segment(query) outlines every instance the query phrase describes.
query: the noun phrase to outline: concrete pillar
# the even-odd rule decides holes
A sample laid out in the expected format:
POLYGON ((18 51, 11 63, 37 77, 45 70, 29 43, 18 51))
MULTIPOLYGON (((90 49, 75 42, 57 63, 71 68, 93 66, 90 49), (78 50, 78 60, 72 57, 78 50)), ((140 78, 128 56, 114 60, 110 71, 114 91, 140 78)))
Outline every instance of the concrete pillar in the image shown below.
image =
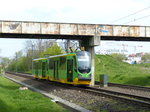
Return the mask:
POLYGON ((95 85, 95 81, 94 68, 94 58, 95 54, 94 47, 89 47, 88 50, 91 54, 91 71, 92 73, 91 80, 92 78, 91 82, 91 86, 94 86, 95 85))
POLYGON ((84 46, 86 51, 89 51, 91 54, 91 68, 92 74, 91 78, 92 78, 91 82, 91 86, 94 86, 95 85, 95 81, 94 68, 94 55, 95 57, 94 47, 100 45, 100 36, 94 36, 92 37, 88 37, 90 38, 85 37, 85 40, 82 40, 80 44, 80 46, 84 46))

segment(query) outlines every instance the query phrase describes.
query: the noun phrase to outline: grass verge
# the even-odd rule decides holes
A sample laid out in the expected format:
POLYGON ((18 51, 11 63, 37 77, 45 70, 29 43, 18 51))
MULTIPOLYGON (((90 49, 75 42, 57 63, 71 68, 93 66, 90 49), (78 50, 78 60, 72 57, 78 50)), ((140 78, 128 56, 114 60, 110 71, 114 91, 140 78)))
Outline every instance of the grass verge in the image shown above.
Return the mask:
POLYGON ((50 101, 51 100, 47 98, 38 93, 28 90, 19 90, 20 85, 19 85, 0 76, 0 112, 68 112, 67 110, 60 106, 50 101))
POLYGON ((121 62, 109 55, 96 55, 95 58, 95 80, 99 81, 99 75, 102 74, 107 74, 108 76, 108 81, 114 83, 128 84, 144 86, 150 86, 150 68, 150 64, 136 64, 132 65, 124 62, 121 62))

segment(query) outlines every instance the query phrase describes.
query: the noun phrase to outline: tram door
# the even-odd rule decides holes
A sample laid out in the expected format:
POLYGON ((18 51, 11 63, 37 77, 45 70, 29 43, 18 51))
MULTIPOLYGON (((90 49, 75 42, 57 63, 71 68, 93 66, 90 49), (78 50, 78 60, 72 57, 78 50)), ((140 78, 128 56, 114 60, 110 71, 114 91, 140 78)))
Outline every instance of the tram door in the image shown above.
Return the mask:
POLYGON ((38 63, 35 62, 34 64, 35 74, 38 78, 38 63))
POLYGON ((57 80, 58 80, 58 61, 54 61, 54 79, 57 80))
POLYGON ((46 62, 42 62, 42 77, 45 77, 46 75, 46 62))
POLYGON ((72 82, 73 80, 73 59, 69 59, 68 61, 67 59, 67 80, 68 82, 72 82))

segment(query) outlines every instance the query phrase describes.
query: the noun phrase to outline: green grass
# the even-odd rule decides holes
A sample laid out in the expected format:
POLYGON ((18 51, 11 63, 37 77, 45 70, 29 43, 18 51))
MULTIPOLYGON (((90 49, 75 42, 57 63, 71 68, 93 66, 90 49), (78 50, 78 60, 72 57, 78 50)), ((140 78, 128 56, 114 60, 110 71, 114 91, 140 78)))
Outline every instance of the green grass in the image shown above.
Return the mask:
POLYGON ((109 55, 96 55, 95 58, 95 80, 99 81, 99 75, 102 74, 107 74, 108 76, 108 80, 109 82, 125 84, 129 84, 145 86, 150 86, 150 64, 137 64, 133 65, 123 62, 121 62, 109 55))
POLYGON ((67 110, 60 106, 50 101, 50 99, 45 97, 38 93, 28 90, 19 90, 20 85, 19 85, 4 78, 0 76, 0 112, 67 112, 67 110))

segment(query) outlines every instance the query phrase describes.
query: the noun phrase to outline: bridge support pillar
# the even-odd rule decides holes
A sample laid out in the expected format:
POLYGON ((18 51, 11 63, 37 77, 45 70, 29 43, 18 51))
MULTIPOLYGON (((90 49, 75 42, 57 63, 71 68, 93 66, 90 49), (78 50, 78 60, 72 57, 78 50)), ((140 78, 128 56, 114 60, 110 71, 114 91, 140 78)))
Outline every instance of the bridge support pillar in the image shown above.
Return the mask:
POLYGON ((92 74, 91 79, 92 77, 91 86, 93 86, 95 85, 95 81, 94 68, 94 59, 95 53, 94 48, 95 46, 99 46, 100 44, 100 36, 92 36, 94 37, 90 37, 82 40, 80 44, 81 48, 82 46, 85 47, 85 50, 90 52, 91 54, 91 68, 92 74))

